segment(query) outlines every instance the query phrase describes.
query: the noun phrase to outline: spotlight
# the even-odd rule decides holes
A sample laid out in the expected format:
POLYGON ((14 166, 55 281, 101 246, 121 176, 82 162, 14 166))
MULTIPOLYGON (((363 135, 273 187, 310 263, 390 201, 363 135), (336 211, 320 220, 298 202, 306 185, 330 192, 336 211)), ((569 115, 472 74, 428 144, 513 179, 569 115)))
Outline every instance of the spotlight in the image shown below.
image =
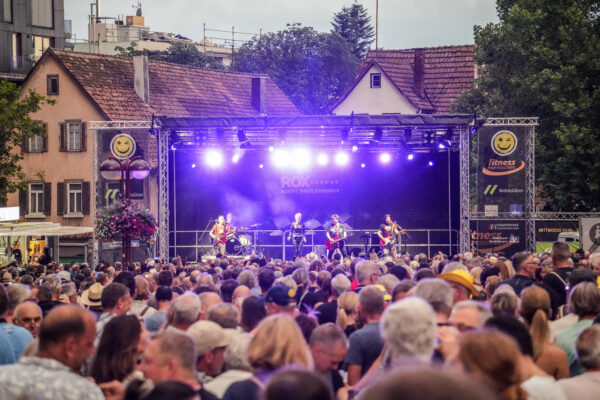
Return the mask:
POLYGON ((357 145, 353 145, 352 148, 352 152, 356 152, 358 151, 358 147, 357 145))
POLYGON ((196 168, 196 164, 194 162, 191 166, 192 168, 196 168))
POLYGON ((290 155, 291 161, 293 167, 300 170, 305 169, 310 166, 310 154, 308 150, 304 148, 299 148, 293 150, 290 155))
POLYGON ((268 150, 269 152, 273 152, 274 151, 274 147, 273 146, 269 146, 268 150))
POLYGON ((265 165, 261 164, 259 166, 260 169, 264 168, 264 166, 265 165))
POLYGON ((409 155, 408 153, 407 159, 409 160, 413 160, 414 158, 414 154, 410 153, 409 155))
POLYGON ((240 157, 238 154, 234 154, 232 157, 232 161, 233 163, 237 163, 239 161, 240 157))
POLYGON ((383 133, 382 129, 378 127, 375 131, 373 137, 373 141, 376 142, 381 142, 383 133))
POLYGON ((446 146, 443 142, 439 142, 438 144, 438 148, 441 149, 445 149, 446 147, 446 146))
POLYGON ((361 168, 365 168, 366 166, 366 164, 365 163, 361 163, 361 168))
POLYGON ((391 161, 391 157, 389 153, 382 153, 379 158, 382 163, 386 164, 390 162, 391 161))
POLYGON ((222 152, 218 150, 213 149, 208 151, 207 151, 205 155, 205 162, 208 167, 215 168, 220 167, 223 163, 223 156, 222 152))
POLYGON ((344 166, 348 164, 349 162, 349 155, 345 152, 337 152, 335 156, 335 163, 340 166, 344 166))
POLYGON ((326 166, 328 164, 329 160, 329 158, 327 154, 325 153, 320 153, 317 157, 317 164, 322 166, 326 166))
POLYGON ((271 155, 271 160, 276 167, 280 168, 284 168, 288 166, 290 161, 290 156, 286 150, 282 149, 276 149, 271 155))
POLYGON ((172 145, 171 146, 171 150, 174 150, 172 151, 176 150, 176 148, 174 144, 172 145))
POLYGON ((429 165, 430 167, 434 165, 434 162, 433 161, 429 161, 428 163, 428 167, 429 165))

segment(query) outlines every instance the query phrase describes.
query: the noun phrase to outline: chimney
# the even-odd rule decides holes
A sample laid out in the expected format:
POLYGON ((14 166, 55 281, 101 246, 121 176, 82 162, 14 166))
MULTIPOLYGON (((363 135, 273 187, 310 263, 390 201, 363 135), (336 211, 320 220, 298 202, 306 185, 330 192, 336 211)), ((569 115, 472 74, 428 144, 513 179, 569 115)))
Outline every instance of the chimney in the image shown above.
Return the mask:
POLYGON ((413 68, 414 72, 414 90, 421 98, 425 98, 424 75, 424 49, 414 49, 414 64, 413 68))
POLYGON ((136 94, 142 99, 144 103, 149 104, 150 98, 149 87, 149 83, 148 60, 147 55, 139 55, 133 57, 134 75, 134 89, 136 94))
POLYGON ((265 77, 252 77, 252 104, 255 109, 262 115, 266 114, 265 95, 265 86, 266 84, 265 77))

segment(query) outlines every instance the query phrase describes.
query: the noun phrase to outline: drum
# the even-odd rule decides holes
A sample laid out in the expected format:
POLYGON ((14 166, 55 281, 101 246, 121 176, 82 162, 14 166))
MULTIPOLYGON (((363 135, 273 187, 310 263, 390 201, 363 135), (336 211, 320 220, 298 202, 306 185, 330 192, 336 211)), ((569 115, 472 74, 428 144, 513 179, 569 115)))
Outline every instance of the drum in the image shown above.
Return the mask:
POLYGON ((238 236, 238 241, 239 239, 241 245, 244 246, 248 246, 252 244, 252 239, 250 235, 248 234, 241 234, 239 235, 238 236))
POLYGON ((236 238, 230 238, 226 243, 226 253, 229 255, 238 255, 242 254, 243 247, 240 241, 236 238))

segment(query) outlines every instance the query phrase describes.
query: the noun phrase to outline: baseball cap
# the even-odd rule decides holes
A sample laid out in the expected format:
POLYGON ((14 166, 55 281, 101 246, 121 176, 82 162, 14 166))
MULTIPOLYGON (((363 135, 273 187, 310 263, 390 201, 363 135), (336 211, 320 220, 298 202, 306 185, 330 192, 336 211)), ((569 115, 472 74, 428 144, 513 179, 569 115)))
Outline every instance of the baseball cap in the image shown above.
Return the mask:
POLYGON ((266 303, 274 303, 280 306, 295 306, 296 304, 295 298, 296 292, 294 289, 286 285, 279 284, 272 287, 267 293, 265 299, 266 303))
POLYGON ((71 281, 71 276, 69 272, 63 270, 58 273, 58 274, 61 279, 61 280, 66 281, 71 281))
POLYGON ((196 322, 188 328, 187 333, 195 340, 199 356, 216 348, 227 346, 229 344, 231 333, 222 328, 221 326, 214 322, 206 320, 202 320, 196 322))

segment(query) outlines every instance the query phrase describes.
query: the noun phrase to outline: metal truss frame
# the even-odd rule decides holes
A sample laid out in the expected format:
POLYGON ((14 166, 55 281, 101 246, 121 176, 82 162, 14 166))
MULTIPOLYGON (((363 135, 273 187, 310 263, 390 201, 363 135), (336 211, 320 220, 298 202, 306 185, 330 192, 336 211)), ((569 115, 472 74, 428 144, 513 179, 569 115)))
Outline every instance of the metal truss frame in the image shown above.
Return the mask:
POLYGON ((158 254, 163 260, 167 260, 169 255, 169 139, 170 131, 164 130, 158 131, 158 145, 159 167, 159 213, 158 224, 159 228, 158 233, 158 254))
POLYGON ((152 126, 152 121, 89 121, 89 129, 94 130, 107 130, 122 129, 126 130, 135 129, 142 129, 149 130, 152 126))
MULTIPOLYGON (((533 214, 533 221, 576 221, 582 218, 595 218, 600 217, 600 213, 596 212, 538 212, 533 214)), ((471 220, 523 220, 523 217, 514 215, 509 212, 501 212, 493 216, 486 216, 484 212, 471 212, 471 220)))
POLYGON ((469 220, 470 205, 470 129, 463 129, 460 130, 459 145, 459 157, 460 197, 460 222, 458 244, 459 242, 459 251, 462 253, 469 251, 471 242, 470 235, 470 218, 469 220))
POLYGON ((538 117, 488 117, 483 125, 492 126, 504 126, 508 125, 513 126, 530 126, 534 127, 538 125, 538 117))

